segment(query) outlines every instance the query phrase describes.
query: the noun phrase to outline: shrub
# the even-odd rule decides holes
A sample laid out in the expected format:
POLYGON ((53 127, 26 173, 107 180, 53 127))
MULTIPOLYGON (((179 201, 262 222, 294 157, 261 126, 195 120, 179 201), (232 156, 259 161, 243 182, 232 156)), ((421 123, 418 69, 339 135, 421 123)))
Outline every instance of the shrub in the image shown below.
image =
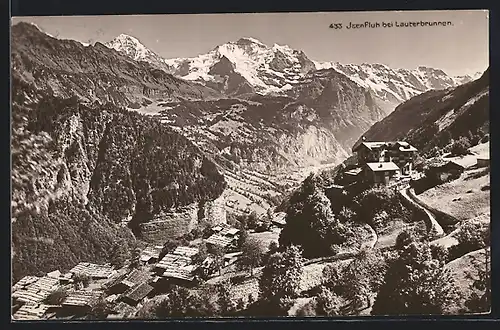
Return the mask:
POLYGON ((62 304, 62 303, 68 295, 68 291, 64 288, 60 288, 50 293, 45 300, 45 303, 49 305, 58 305, 62 304))
POLYGON ((471 143, 467 137, 460 137, 460 138, 452 143, 450 147, 450 152, 454 155, 464 155, 468 153, 468 149, 471 147, 471 143))

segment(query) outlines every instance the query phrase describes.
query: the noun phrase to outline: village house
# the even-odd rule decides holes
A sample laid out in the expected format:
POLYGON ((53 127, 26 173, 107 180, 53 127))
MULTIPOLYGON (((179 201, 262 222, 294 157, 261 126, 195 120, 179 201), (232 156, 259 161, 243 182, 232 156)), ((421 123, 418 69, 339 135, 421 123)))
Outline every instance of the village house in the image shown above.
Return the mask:
POLYGON ((121 294, 138 286, 148 282, 151 280, 151 275, 146 271, 135 269, 128 273, 123 273, 113 279, 114 280, 105 284, 107 293, 112 294, 121 294))
POLYGON ((195 272, 198 266, 193 263, 193 258, 199 253, 199 249, 190 247, 178 247, 172 252, 167 254, 155 265, 154 270, 160 278, 155 281, 157 288, 161 289, 163 284, 169 283, 182 284, 180 285, 191 284, 195 279, 195 272))
POLYGON ((101 265, 85 262, 81 262, 70 270, 70 273, 74 275, 77 274, 86 275, 95 280, 100 279, 108 279, 116 272, 111 265, 101 265))
POLYGON ((103 296, 104 292, 99 290, 81 289, 83 290, 70 291, 67 296, 62 303, 59 313, 63 315, 84 315, 88 313, 97 302, 99 298, 103 296))
POLYGON ((362 142, 354 146, 352 150, 357 161, 357 165, 351 165, 342 172, 342 184, 346 186, 356 183, 362 182, 371 186, 388 185, 393 185, 402 180, 409 179, 414 172, 413 167, 413 161, 418 150, 406 142, 401 141, 389 142, 368 142, 363 138, 362 142))
POLYGON ((37 304, 42 302, 53 292, 60 288, 61 286, 59 279, 51 277, 45 276, 40 278, 33 276, 26 276, 13 286, 12 298, 14 303, 25 304, 37 304))
POLYGON ((219 225, 212 228, 213 233, 209 238, 205 239, 205 243, 207 244, 207 248, 211 251, 217 248, 221 249, 227 252, 233 251, 236 249, 240 231, 238 229, 230 227, 224 227, 219 225))
POLYGON ((159 256, 163 248, 163 246, 159 245, 157 246, 149 246, 141 252, 140 257, 140 261, 147 264, 151 264, 155 263, 159 261, 159 256))
POLYGON ((355 146, 352 150, 356 155, 358 165, 362 166, 368 163, 372 163, 391 162, 396 164, 399 168, 402 175, 410 175, 412 171, 412 162, 418 150, 406 142, 401 141, 391 142, 371 142, 363 141, 363 142, 355 146))
POLYGON ((391 162, 380 162, 376 163, 366 163, 363 169, 362 175, 363 177, 363 181, 371 185, 387 185, 393 181, 396 176, 400 174, 400 169, 395 163, 391 162))
POLYGON ((153 291, 154 288, 152 286, 145 282, 142 283, 133 287, 126 292, 124 294, 121 298, 121 302, 122 301, 132 306, 135 306, 141 301, 149 294, 153 291))

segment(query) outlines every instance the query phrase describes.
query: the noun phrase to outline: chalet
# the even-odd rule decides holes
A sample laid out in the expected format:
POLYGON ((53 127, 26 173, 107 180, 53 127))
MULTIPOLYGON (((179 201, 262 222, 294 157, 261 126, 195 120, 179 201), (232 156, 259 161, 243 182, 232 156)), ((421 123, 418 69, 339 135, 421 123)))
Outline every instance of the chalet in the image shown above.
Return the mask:
POLYGON ((205 239, 205 242, 210 251, 215 248, 220 248, 226 251, 230 251, 235 249, 239 238, 239 230, 235 228, 229 227, 225 227, 220 225, 212 228, 213 233, 209 238, 205 239))
POLYGON ((93 290, 83 289, 80 290, 69 292, 68 296, 64 300, 61 305, 63 314, 68 314, 73 315, 84 314, 90 310, 96 303, 103 294, 103 292, 99 290, 93 290))
POLYGON ((150 285, 149 284, 145 282, 135 286, 127 291, 122 297, 121 300, 126 303, 132 306, 136 306, 139 302, 143 300, 148 294, 152 292, 154 288, 150 285))
POLYGON ((163 248, 163 246, 149 246, 141 252, 140 257, 140 261, 144 263, 151 264, 155 263, 159 261, 159 256, 163 248))
POLYGON ((368 163, 386 163, 391 162, 396 164, 399 168, 402 175, 410 175, 412 171, 412 161, 418 150, 406 142, 401 141, 391 142, 369 142, 363 141, 363 142, 354 146, 352 150, 356 155, 358 161, 358 165, 362 166, 368 163))
POLYGON ((148 272, 140 270, 134 269, 129 273, 121 274, 117 277, 111 282, 106 284, 107 292, 113 294, 120 294, 125 292, 140 284, 147 282, 151 280, 151 276, 148 272))
POLYGON ((395 163, 391 162, 378 162, 374 163, 366 163, 364 167, 362 177, 364 182, 370 185, 387 185, 390 183, 395 181, 395 179, 400 172, 399 167, 395 163))
MULTIPOLYGON (((167 280, 170 282, 177 282, 181 283, 192 282, 196 279, 194 273, 197 268, 197 266, 193 264, 192 258, 196 256, 199 252, 198 248, 184 247, 177 247, 173 252, 165 255, 155 266, 155 271, 163 280, 167 280)), ((157 283, 163 282, 165 281, 157 281, 157 283)))
POLYGON ((70 273, 74 275, 77 274, 81 274, 86 275, 93 279, 108 279, 116 272, 111 265, 102 265, 94 264, 86 262, 81 262, 70 270, 70 273))
POLYGON ((36 304, 40 303, 46 299, 50 294, 60 288, 61 286, 58 279, 50 277, 45 276, 40 278, 31 276, 27 276, 22 279, 17 283, 13 286, 13 290, 12 297, 14 302, 18 302, 22 304, 36 304))

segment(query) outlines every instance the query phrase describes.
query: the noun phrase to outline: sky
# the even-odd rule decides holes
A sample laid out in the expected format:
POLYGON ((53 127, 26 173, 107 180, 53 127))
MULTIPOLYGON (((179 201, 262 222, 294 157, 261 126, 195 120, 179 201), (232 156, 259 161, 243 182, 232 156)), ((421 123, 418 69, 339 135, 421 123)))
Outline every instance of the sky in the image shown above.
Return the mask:
POLYGON ((62 39, 73 39, 85 42, 106 42, 123 33, 136 37, 146 46, 164 58, 191 57, 206 53, 218 45, 244 37, 252 37, 270 46, 274 44, 287 45, 294 49, 303 50, 310 59, 318 61, 333 61, 345 64, 380 63, 395 68, 415 69, 418 65, 441 69, 450 75, 464 75, 484 71, 489 65, 489 31, 487 11, 474 10, 464 11, 445 11, 339 12, 310 13, 206 14, 190 14, 131 16, 77 16, 21 17, 12 18, 12 24, 22 21, 34 23, 47 33, 62 39), (452 26, 416 27, 396 27, 394 22, 414 22, 419 21, 450 21, 452 26), (363 24, 367 21, 372 23, 393 22, 393 27, 346 29, 351 22, 363 24), (328 28, 332 24, 342 23, 342 29, 328 28))

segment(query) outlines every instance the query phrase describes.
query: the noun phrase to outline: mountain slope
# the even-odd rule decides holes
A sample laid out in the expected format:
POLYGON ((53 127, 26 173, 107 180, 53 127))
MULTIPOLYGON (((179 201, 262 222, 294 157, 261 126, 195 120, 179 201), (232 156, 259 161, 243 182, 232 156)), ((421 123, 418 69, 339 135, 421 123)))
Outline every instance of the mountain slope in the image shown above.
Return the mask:
POLYGON ((446 145, 451 138, 456 139, 461 136, 467 136, 469 131, 474 132, 480 129, 489 130, 489 68, 479 79, 454 88, 443 90, 430 91, 415 97, 400 105, 387 117, 373 125, 363 136, 368 140, 388 140, 405 139, 425 151, 436 146, 440 147, 446 145))
POLYGON ((147 64, 134 61, 104 46, 86 47, 76 42, 51 38, 32 25, 19 23, 13 27, 12 63, 12 212, 13 278, 17 280, 24 275, 45 273, 54 269, 67 270, 80 261, 107 262, 113 259, 113 250, 116 245, 129 246, 135 241, 130 229, 140 236, 140 224, 162 213, 199 202, 213 200, 221 195, 227 183, 215 164, 187 139, 155 120, 119 107, 145 98, 152 99, 165 95, 171 100, 189 99, 219 94, 208 88, 185 82, 147 64))
POLYGON ((42 89, 61 97, 70 97, 74 95, 89 102, 99 101, 101 103, 111 102, 117 105, 124 106, 139 104, 160 98, 164 99, 175 100, 182 98, 207 99, 220 97, 219 93, 207 87, 187 82, 177 78, 145 62, 138 62, 99 43, 92 46, 85 46, 78 42, 71 40, 61 40, 53 38, 39 30, 36 26, 26 23, 18 23, 12 27, 12 50, 11 57, 13 73, 18 79, 35 85, 37 89, 42 89))

